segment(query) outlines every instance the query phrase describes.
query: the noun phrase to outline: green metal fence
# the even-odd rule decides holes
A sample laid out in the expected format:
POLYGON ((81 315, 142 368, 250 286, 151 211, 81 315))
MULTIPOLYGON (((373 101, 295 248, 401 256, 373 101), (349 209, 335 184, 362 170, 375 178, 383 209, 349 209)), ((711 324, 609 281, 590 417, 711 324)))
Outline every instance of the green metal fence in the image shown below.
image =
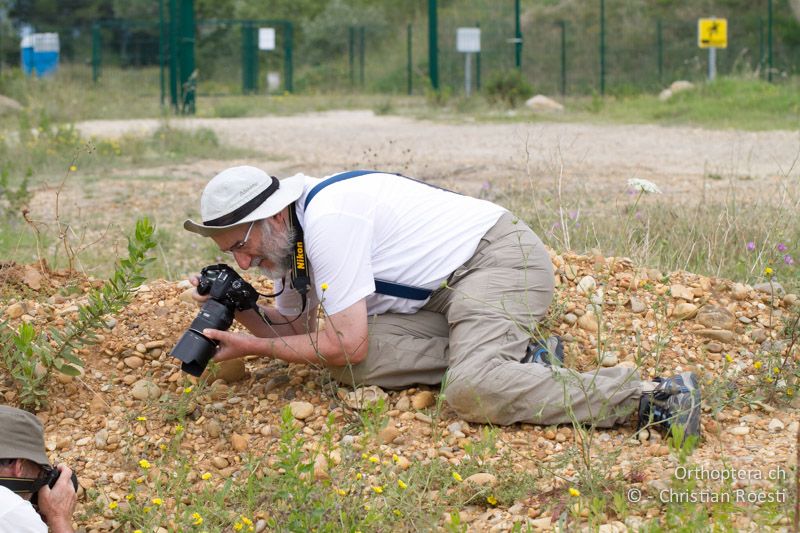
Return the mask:
MULTIPOLYGON (((746 17, 727 2, 673 0, 670 11, 659 10, 648 3, 629 0, 584 0, 580 10, 560 2, 548 3, 532 0, 461 0, 457 2, 431 1, 389 21, 353 9, 340 12, 333 10, 314 20, 197 20, 182 34, 167 21, 100 21, 92 28, 51 28, 63 35, 63 59, 74 63, 73 73, 85 69, 89 78, 102 82, 114 77, 137 80, 128 89, 143 94, 164 94, 165 82, 180 42, 191 43, 195 50, 197 95, 266 94, 270 78, 273 92, 365 92, 422 94, 436 88, 459 94, 464 90, 465 54, 456 51, 456 31, 463 26, 481 28, 481 52, 471 58, 473 91, 484 89, 494 76, 518 68, 538 92, 551 95, 619 94, 659 90, 678 78, 697 82, 707 77, 708 52, 697 47, 697 18, 711 16, 728 18, 728 47, 717 51, 718 75, 746 73, 776 80, 797 74, 800 64, 800 29, 785 0, 753 0, 746 17), (258 29, 274 27, 277 45, 273 51, 258 50, 258 29), (439 41, 435 51, 430 45, 432 37, 439 41)), ((341 8, 346 2, 330 3, 341 8)))

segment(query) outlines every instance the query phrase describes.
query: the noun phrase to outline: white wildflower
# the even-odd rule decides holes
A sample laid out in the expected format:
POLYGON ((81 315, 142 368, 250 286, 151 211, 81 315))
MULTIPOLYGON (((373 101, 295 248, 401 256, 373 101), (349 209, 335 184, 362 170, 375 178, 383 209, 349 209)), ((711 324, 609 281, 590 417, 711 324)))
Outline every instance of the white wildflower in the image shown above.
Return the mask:
POLYGON ((656 193, 661 194, 662 192, 657 185, 652 182, 648 180, 637 178, 632 178, 628 180, 628 186, 638 191, 646 193, 656 193))

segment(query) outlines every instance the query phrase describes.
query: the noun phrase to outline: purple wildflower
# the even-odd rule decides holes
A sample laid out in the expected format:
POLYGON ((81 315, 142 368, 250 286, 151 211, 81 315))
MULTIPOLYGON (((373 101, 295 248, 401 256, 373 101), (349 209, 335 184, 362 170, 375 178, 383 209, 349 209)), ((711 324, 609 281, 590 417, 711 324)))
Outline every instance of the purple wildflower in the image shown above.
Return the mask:
POLYGON ((786 245, 783 243, 779 243, 777 246, 777 250, 782 253, 786 251, 787 249, 786 245))
POLYGON ((785 254, 783 258, 785 264, 788 265, 792 265, 794 264, 794 260, 790 254, 785 254))
POLYGON ((754 251, 756 246, 754 241, 751 241, 747 243, 746 247, 748 251, 754 251))

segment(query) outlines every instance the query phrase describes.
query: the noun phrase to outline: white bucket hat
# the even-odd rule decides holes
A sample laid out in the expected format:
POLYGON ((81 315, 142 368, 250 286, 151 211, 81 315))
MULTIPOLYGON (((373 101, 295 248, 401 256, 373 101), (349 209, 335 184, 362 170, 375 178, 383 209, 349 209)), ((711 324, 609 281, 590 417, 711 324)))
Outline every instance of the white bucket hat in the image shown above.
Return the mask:
POLYGON ((250 166, 239 166, 229 168, 216 175, 204 188, 200 202, 200 212, 203 222, 198 223, 188 219, 184 222, 184 229, 205 236, 210 236, 238 225, 271 217, 279 212, 285 207, 298 199, 304 190, 305 176, 300 174, 281 180, 270 176, 260 169, 250 166))

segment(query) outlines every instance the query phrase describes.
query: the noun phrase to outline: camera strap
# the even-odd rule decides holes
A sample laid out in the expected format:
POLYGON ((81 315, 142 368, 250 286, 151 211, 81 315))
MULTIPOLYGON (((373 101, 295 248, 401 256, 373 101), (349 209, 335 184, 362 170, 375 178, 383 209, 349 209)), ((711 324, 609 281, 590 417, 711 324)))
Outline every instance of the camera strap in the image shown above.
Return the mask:
POLYGON ((305 309, 305 297, 310 285, 310 279, 308 273, 303 236, 303 229, 299 222, 296 212, 296 208, 293 202, 289 207, 292 226, 295 232, 295 244, 293 254, 292 277, 292 286, 303 296, 304 306, 305 309))
POLYGON ((36 493, 46 482, 45 480, 38 478, 24 478, 4 477, 0 477, 0 485, 5 487, 13 492, 17 494, 28 493, 36 493))

